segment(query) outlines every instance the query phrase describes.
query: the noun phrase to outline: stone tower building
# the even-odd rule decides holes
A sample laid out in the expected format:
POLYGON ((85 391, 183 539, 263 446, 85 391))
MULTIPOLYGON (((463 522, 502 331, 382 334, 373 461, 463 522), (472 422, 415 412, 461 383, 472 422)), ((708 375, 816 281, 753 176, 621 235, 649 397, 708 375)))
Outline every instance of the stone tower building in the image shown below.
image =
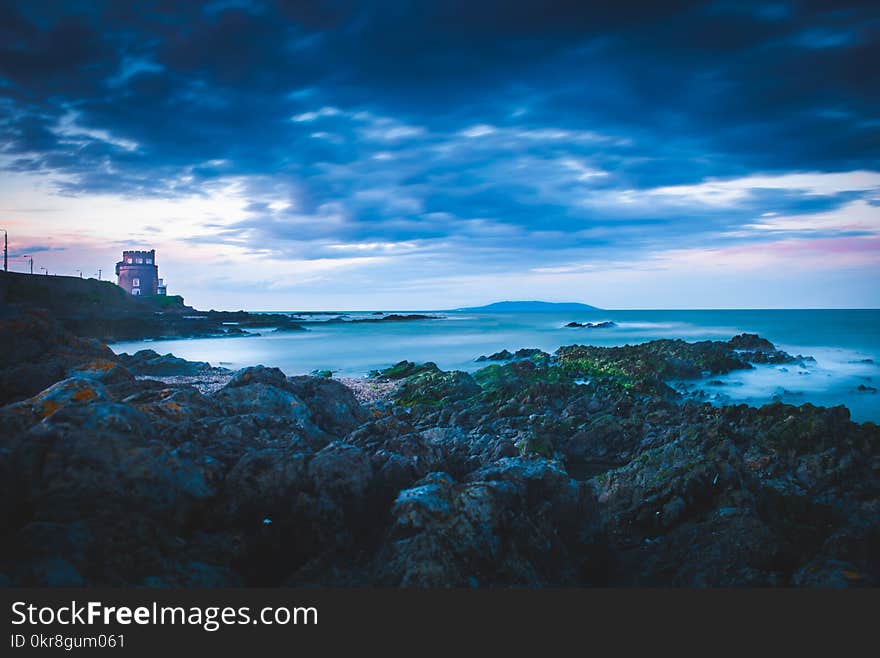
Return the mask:
POLYGON ((158 269, 155 259, 155 250, 148 251, 123 251, 123 260, 116 264, 117 284, 132 296, 151 295, 159 294, 160 281, 158 275, 158 269))

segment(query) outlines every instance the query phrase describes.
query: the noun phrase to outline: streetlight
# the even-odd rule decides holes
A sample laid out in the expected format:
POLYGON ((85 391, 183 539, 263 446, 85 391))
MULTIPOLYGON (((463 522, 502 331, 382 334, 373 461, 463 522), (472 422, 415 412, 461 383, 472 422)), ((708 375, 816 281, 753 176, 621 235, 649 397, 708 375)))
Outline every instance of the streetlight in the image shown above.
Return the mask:
POLYGON ((28 255, 20 255, 16 258, 29 259, 30 274, 33 274, 33 257, 28 255))
POLYGON ((40 269, 40 270, 45 272, 45 275, 48 275, 48 269, 45 267, 41 266, 40 269))
POLYGON ((8 234, 6 229, 2 229, 4 233, 4 256, 3 260, 4 260, 3 266, 5 272, 8 272, 8 234))
POLYGON ((83 278, 83 275, 82 270, 77 269, 76 271, 81 279, 83 278))

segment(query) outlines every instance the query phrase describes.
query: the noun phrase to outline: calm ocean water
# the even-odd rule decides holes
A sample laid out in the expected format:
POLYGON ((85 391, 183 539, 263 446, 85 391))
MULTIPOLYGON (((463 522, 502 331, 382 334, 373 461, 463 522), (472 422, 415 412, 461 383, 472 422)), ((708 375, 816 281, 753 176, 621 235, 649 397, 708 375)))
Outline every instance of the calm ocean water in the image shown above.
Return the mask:
MULTIPOLYGON (((341 376, 362 376, 373 369, 386 367, 401 360, 434 361, 442 368, 472 371, 482 366, 474 361, 478 356, 502 350, 535 347, 551 352, 562 346, 576 343, 611 346, 637 343, 659 338, 680 338, 690 341, 708 339, 725 340, 741 332, 758 333, 789 353, 814 356, 817 362, 804 368, 769 366, 719 377, 726 386, 702 386, 714 402, 746 402, 757 406, 777 398, 792 404, 846 405, 855 420, 880 422, 880 394, 870 391, 880 387, 880 310, 820 310, 598 311, 567 313, 495 313, 435 312, 445 319, 410 322, 310 325, 307 332, 272 334, 270 329, 248 338, 197 339, 117 343, 111 346, 118 353, 148 348, 192 360, 206 361, 233 369, 256 364, 276 366, 291 376, 326 368, 341 376), (581 329, 563 328, 568 321, 596 322, 611 319, 619 326, 606 329, 581 329)), ((350 318, 369 317, 370 313, 346 313, 350 318)))

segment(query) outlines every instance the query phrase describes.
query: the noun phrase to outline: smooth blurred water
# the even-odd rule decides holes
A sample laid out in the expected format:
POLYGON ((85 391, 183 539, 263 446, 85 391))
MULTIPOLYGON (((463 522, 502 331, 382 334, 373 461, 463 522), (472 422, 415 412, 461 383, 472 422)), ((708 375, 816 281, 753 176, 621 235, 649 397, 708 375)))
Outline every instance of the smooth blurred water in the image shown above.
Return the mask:
MULTIPOLYGON (((233 369, 256 364, 276 366, 288 374, 308 373, 317 369, 329 369, 342 376, 363 376, 371 370, 386 367, 401 360, 433 361, 445 369, 474 370, 486 364, 475 363, 476 357, 508 348, 537 347, 549 352, 570 344, 616 345, 631 344, 659 338, 681 338, 685 340, 725 340, 741 332, 758 333, 790 353, 814 356, 817 362, 804 368, 768 366, 715 378, 724 382, 724 387, 699 384, 715 402, 742 401, 758 405, 776 398, 794 404, 808 402, 824 405, 847 404, 854 419, 880 421, 880 394, 857 391, 859 385, 880 389, 880 310, 828 310, 598 311, 567 313, 499 313, 435 312, 444 319, 407 322, 310 325, 307 332, 273 334, 269 329, 259 335, 242 338, 196 339, 118 343, 110 346, 118 353, 150 348, 191 360, 205 361, 233 369), (597 322, 611 320, 619 326, 606 329, 564 328, 567 322, 597 322)), ((370 313, 348 313, 349 318, 370 317, 370 313)))

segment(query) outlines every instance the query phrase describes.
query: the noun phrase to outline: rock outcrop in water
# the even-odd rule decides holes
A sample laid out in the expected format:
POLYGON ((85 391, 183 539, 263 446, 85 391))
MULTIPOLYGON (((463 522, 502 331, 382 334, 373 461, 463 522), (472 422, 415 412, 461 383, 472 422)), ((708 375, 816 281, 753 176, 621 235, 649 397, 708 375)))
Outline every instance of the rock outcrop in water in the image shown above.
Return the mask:
POLYGON ((0 580, 15 585, 218 586, 253 585, 414 586, 765 586, 855 586, 880 584, 880 448, 880 428, 852 423, 846 409, 783 405, 715 407, 682 399, 665 380, 750 368, 750 359, 796 361, 763 339, 739 336, 728 342, 659 341, 618 348, 567 346, 551 356, 536 349, 469 374, 405 361, 374 376, 392 391, 387 399, 363 406, 342 383, 325 377, 287 377, 279 369, 256 366, 233 374, 148 351, 118 358, 98 342, 74 337, 45 314, 26 312, 0 325, 7 351, 1 372, 6 405, 0 409, 0 580))
POLYGON ((382 317, 358 318, 351 318, 344 316, 337 317, 322 321, 315 324, 347 324, 370 323, 387 323, 442 319, 442 316, 421 314, 401 314, 393 313, 389 314, 377 313, 372 314, 382 317))
POLYGON ((572 321, 565 325, 566 328, 584 328, 593 329, 612 328, 618 326, 612 321, 604 321, 596 323, 589 322, 583 323, 572 321))

